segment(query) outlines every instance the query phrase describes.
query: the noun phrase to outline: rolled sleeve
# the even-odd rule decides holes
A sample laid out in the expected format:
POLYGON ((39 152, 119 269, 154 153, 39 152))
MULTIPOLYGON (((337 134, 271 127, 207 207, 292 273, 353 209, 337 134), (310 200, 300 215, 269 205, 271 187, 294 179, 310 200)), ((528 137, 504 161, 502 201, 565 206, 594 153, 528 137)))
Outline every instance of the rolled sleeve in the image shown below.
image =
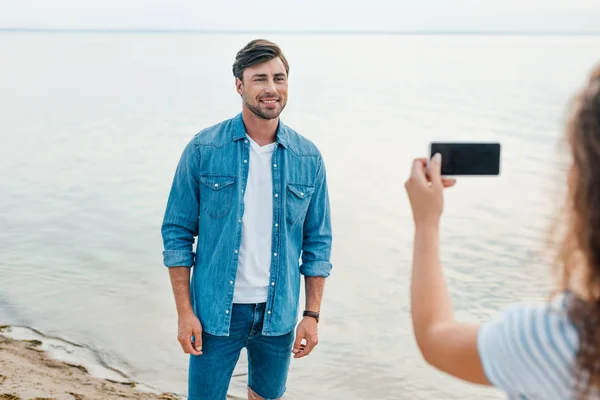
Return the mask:
POLYGON ((319 261, 312 262, 304 263, 300 266, 300 273, 305 276, 324 277, 328 277, 332 268, 331 262, 319 261))
POLYGON ((179 267, 177 266, 191 267, 194 265, 195 253, 191 251, 187 250, 164 250, 163 253, 163 262, 166 267, 179 267))

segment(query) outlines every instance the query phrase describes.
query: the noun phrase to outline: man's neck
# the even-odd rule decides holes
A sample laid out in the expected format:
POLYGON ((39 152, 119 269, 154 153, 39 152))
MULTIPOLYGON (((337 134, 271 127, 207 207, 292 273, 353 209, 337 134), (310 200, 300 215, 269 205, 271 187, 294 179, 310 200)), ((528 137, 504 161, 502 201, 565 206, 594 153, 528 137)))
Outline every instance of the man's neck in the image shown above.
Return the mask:
POLYGON ((242 117, 248 136, 260 146, 262 146, 276 142, 276 137, 279 119, 278 118, 267 120, 261 118, 257 116, 251 111, 245 108, 242 110, 242 117))

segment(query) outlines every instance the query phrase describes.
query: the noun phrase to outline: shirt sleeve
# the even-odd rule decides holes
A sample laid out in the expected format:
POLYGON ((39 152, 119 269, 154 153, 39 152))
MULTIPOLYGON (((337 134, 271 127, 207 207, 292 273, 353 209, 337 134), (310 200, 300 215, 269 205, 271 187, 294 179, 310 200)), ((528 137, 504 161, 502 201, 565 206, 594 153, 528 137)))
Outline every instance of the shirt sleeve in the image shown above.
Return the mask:
POLYGON ((198 234, 199 186, 198 180, 199 168, 199 154, 192 139, 188 144, 181 155, 172 184, 163 221, 161 230, 164 248, 163 255, 163 262, 166 267, 182 266, 193 267, 195 255, 193 251, 193 245, 198 234))
POLYGON ((330 260, 332 241, 332 232, 330 210, 330 205, 328 192, 325 165, 321 157, 315 184, 315 189, 309 205, 304 225, 304 236, 302 250, 302 263, 300 267, 300 272, 305 276, 313 276, 328 277, 332 268, 330 260))
POLYGON ((572 376, 570 372, 576 350, 575 345, 577 334, 575 329, 569 322, 566 313, 553 310, 547 305, 512 305, 499 315, 481 326, 478 335, 478 350, 485 374, 492 385, 504 391, 512 398, 538 398, 545 397, 549 394, 554 398, 568 398, 572 387, 572 376))

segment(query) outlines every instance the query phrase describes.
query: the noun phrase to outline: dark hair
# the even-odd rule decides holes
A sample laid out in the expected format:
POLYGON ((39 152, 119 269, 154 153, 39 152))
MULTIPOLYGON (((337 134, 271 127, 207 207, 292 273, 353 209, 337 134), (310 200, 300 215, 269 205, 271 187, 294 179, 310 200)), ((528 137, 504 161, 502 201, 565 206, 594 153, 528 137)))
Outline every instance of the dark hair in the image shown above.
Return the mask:
POLYGON ((579 345, 575 361, 576 383, 575 392, 578 399, 583 399, 600 389, 600 64, 591 74, 587 83, 574 100, 572 113, 567 126, 565 138, 568 146, 571 159, 567 177, 567 190, 562 219, 564 223, 557 252, 556 265, 561 273, 562 289, 575 289, 575 293, 568 305, 567 311, 571 320, 578 331, 579 345))
POLYGON ((275 43, 262 39, 255 39, 239 50, 232 68, 234 77, 242 80, 244 70, 248 67, 268 61, 278 57, 282 60, 286 70, 286 74, 289 74, 289 65, 280 48, 275 43))

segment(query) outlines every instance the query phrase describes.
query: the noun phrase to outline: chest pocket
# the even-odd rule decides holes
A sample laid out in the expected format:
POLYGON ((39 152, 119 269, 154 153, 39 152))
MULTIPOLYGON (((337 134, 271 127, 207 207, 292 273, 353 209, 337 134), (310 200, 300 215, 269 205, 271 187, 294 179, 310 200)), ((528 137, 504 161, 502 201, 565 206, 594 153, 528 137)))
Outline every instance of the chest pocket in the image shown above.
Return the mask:
POLYGON ((199 178, 201 183, 200 202, 202 211, 206 213, 211 217, 216 219, 225 217, 231 211, 235 190, 235 176, 211 175, 204 175, 199 178))
POLYGON ((303 221, 306 216, 310 201, 314 192, 314 186, 293 184, 287 184, 286 203, 286 220, 293 226, 301 220, 303 221))

